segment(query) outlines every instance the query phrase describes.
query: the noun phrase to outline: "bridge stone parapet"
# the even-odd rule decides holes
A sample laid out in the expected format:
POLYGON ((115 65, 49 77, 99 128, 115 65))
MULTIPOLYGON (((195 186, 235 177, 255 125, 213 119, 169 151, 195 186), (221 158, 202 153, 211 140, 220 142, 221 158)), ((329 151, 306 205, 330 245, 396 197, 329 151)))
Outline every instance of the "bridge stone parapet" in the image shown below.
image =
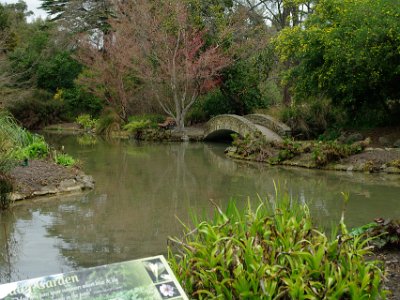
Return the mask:
POLYGON ((284 138, 286 137, 290 137, 292 135, 292 131, 290 127, 283 123, 277 120, 271 116, 262 114, 250 114, 243 117, 255 124, 263 126, 270 129, 271 130, 276 133, 280 136, 284 138))

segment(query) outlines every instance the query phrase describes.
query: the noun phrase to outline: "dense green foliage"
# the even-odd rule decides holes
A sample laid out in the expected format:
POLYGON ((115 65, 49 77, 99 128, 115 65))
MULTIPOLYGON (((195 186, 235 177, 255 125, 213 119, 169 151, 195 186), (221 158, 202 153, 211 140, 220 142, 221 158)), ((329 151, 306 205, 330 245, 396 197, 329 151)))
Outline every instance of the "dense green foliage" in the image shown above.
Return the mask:
POLYGON ((27 94, 24 99, 13 102, 9 105, 8 109, 15 117, 25 127, 29 129, 40 129, 47 125, 59 122, 61 122, 66 119, 66 109, 62 102, 53 98, 50 93, 42 90, 37 90, 27 94))
POLYGON ((374 223, 369 223, 360 227, 356 227, 350 231, 350 234, 354 236, 358 236, 362 235, 368 237, 373 237, 371 243, 376 247, 381 249, 384 248, 398 248, 400 244, 400 220, 385 220, 381 218, 376 218, 374 223))
POLYGON ((7 54, 11 64, 12 71, 16 76, 15 84, 26 86, 37 86, 37 81, 36 74, 40 65, 47 63, 43 56, 44 49, 45 49, 49 42, 50 34, 50 26, 43 21, 38 21, 30 25, 26 24, 19 33, 23 40, 17 43, 14 49, 7 54))
POLYGON ((72 119, 77 116, 81 114, 89 114, 93 116, 99 116, 104 106, 104 101, 90 93, 80 86, 75 86, 72 88, 58 90, 58 94, 60 94, 60 99, 64 106, 66 111, 67 117, 72 119))
POLYGON ((279 201, 272 210, 267 201, 262 201, 257 209, 252 209, 250 204, 244 213, 231 201, 225 213, 217 207, 212 220, 194 220, 195 230, 185 226, 185 235, 183 239, 169 239, 178 248, 170 247, 169 260, 171 266, 189 297, 197 299, 363 299, 377 299, 384 294, 382 283, 383 273, 376 261, 365 260, 364 256, 369 253, 368 240, 358 236, 350 236, 342 220, 336 231, 337 237, 329 238, 314 227, 307 207, 298 205, 289 200, 289 196, 284 196, 274 201, 279 201))
POLYGON ((363 121, 372 122, 378 122, 387 121, 387 117, 399 112, 400 87, 398 83, 400 79, 400 2, 396 0, 323 0, 318 2, 314 12, 303 25, 283 30, 276 40, 277 47, 281 60, 289 63, 290 67, 286 73, 286 81, 290 83, 296 100, 302 100, 307 102, 309 97, 318 97, 322 95, 329 98, 348 114, 348 118, 359 123, 363 121))
POLYGON ((27 15, 28 15, 26 3, 22 1, 18 1, 17 3, 4 4, 0 3, 0 49, 2 50, 0 53, 4 51, 11 51, 15 47, 18 42, 18 34, 21 30, 21 24, 23 24, 27 15))
POLYGON ((94 97, 75 84, 75 80, 82 71, 82 66, 73 57, 76 47, 68 45, 68 41, 60 37, 57 27, 50 22, 41 20, 27 23, 25 17, 27 7, 21 4, 17 8, 10 4, 1 5, 0 20, 5 24, 0 31, 0 35, 8 42, 0 60, 0 85, 4 92, 0 92, 5 104, 25 127, 37 129, 50 124, 73 119, 82 112, 98 115, 103 106, 100 100, 94 97))
POLYGON ((75 120, 76 123, 86 130, 92 130, 96 128, 96 126, 97 120, 92 118, 91 115, 87 114, 81 114, 83 115, 79 115, 75 120))
POLYGON ((272 67, 273 59, 273 54, 269 48, 255 54, 248 59, 239 61, 234 64, 223 73, 223 82, 221 86, 221 90, 223 97, 229 101, 230 105, 230 111, 236 114, 243 115, 253 112, 256 108, 266 108, 271 103, 268 103, 268 95, 262 91, 261 83, 267 79, 272 67))
POLYGON ((190 121, 199 122, 206 121, 215 116, 221 114, 232 114, 245 115, 253 112, 257 109, 267 108, 270 105, 277 102, 280 95, 276 91, 276 85, 266 82, 272 67, 273 55, 269 48, 264 51, 247 59, 239 60, 225 70, 222 75, 222 83, 219 87, 202 96, 193 108, 189 117, 190 121))
POLYGON ((52 56, 50 60, 45 61, 39 64, 37 71, 37 85, 38 87, 54 93, 60 88, 69 89, 74 88, 74 80, 80 73, 82 69, 81 65, 71 57, 71 53, 64 51, 60 51, 52 56))
POLYGON ((232 106, 233 106, 229 98, 225 97, 224 96, 219 88, 213 91, 206 94, 201 97, 197 103, 195 103, 190 112, 188 118, 190 122, 197 123, 204 122, 208 120, 212 117, 221 114, 229 114, 234 112, 232 106))
POLYGON ((316 138, 328 131, 335 131, 335 129, 345 126, 346 122, 346 115, 345 111, 337 106, 333 105, 331 100, 323 97, 313 98, 315 97, 311 97, 306 100, 281 109, 278 114, 278 117, 293 130, 293 135, 300 139, 316 138))
MULTIPOLYGON (((200 91, 186 118, 191 123, 204 122, 213 116, 224 113, 247 114, 258 110, 267 111, 272 104, 279 112, 278 116, 292 127, 301 138, 314 138, 327 132, 338 132, 344 127, 369 126, 398 123, 400 112, 399 66, 400 62, 400 4, 398 0, 245 1, 220 0, 184 0, 185 12, 181 16, 187 18, 187 27, 200 34, 194 37, 187 58, 195 51, 199 54, 214 44, 231 62, 216 73, 200 91)), ((157 76, 157 85, 148 84, 150 73, 141 77, 142 68, 124 52, 127 43, 118 51, 114 51, 110 29, 114 24, 119 9, 113 1, 59 0, 41 0, 42 6, 49 14, 50 20, 38 20, 28 23, 26 19, 29 14, 23 1, 13 4, 0 4, 0 98, 25 127, 36 129, 54 123, 73 120, 82 113, 97 117, 103 115, 99 133, 110 125, 114 128, 123 126, 132 114, 159 113, 163 111, 159 105, 159 100, 165 101, 171 94, 166 92, 157 100, 152 93, 159 84, 170 81, 157 76), (85 37, 92 36, 91 45, 98 43, 96 50, 85 56, 85 37), (121 118, 110 118, 110 109, 119 114, 121 118), (97 58, 97 65, 89 63, 97 58)), ((174 31, 173 19, 170 15, 162 24, 169 29, 168 34, 174 31)), ((209 71, 216 59, 206 60, 200 72, 209 71)), ((201 61, 194 62, 189 69, 193 69, 201 61)), ((167 57, 159 58, 159 62, 168 61, 167 57)))
POLYGON ((32 137, 32 141, 27 146, 22 148, 17 151, 16 158, 21 160, 28 159, 39 159, 46 158, 49 154, 49 147, 42 136, 34 135, 32 137))

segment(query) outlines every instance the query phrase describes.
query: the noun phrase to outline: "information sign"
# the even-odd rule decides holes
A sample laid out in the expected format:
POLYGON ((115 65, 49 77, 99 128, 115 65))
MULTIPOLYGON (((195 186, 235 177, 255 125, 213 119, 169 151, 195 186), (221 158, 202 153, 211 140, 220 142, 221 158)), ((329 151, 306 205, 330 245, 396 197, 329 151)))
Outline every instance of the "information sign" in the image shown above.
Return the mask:
POLYGON ((154 257, 90 268, 68 273, 48 276, 0 285, 0 299, 9 300, 104 300, 126 300, 137 299, 162 300, 166 299, 183 300, 188 299, 169 266, 163 255, 154 257))

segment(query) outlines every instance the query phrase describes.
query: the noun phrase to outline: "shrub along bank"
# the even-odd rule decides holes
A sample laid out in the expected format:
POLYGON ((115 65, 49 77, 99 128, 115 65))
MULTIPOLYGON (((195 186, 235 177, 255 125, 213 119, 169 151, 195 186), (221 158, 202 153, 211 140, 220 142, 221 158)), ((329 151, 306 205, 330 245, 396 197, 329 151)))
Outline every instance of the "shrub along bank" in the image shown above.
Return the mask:
MULTIPOLYGON (((199 127, 194 127, 188 128, 183 132, 176 131, 175 121, 171 117, 155 114, 146 114, 130 116, 125 124, 111 109, 103 113, 98 120, 89 115, 85 114, 78 116, 75 121, 83 131, 93 134, 102 135, 107 137, 124 138, 132 137, 138 140, 162 142, 160 141, 178 142, 185 140, 185 136, 192 141, 201 141, 203 138, 203 129, 199 127)), ((48 127, 48 129, 52 129, 52 127, 48 127)))
POLYGON ((194 218, 194 229, 185 226, 185 234, 182 239, 170 238, 169 259, 171 266, 189 297, 197 299, 367 299, 378 299, 385 296, 382 282, 383 276, 380 262, 364 259, 371 249, 368 245, 371 239, 361 235, 350 235, 345 225, 343 215, 338 227, 334 231, 331 238, 315 228, 307 206, 296 205, 286 196, 277 197, 276 207, 271 208, 267 201, 262 201, 255 210, 249 205, 245 211, 240 210, 234 202, 230 202, 225 212, 216 206, 213 219, 204 221, 194 218))

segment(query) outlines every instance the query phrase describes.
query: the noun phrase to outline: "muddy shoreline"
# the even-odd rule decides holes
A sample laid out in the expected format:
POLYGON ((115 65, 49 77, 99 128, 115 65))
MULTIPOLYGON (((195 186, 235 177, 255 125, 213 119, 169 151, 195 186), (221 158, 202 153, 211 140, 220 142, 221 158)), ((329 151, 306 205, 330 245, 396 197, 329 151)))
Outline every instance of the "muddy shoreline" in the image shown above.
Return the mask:
POLYGON ((39 197, 57 195, 75 192, 79 192, 92 189, 94 188, 94 181, 92 176, 87 175, 78 168, 74 167, 66 167, 58 165, 49 160, 30 160, 27 166, 18 166, 11 170, 9 174, 15 190, 9 195, 11 201, 17 201, 39 197))
MULTIPOLYGON (((317 166, 312 160, 310 155, 305 154, 295 158, 283 161, 279 163, 270 164, 271 165, 280 166, 297 167, 309 169, 339 171, 373 173, 400 174, 400 168, 389 164, 394 161, 400 160, 400 149, 396 148, 388 148, 384 149, 380 148, 370 148, 372 149, 367 149, 363 152, 324 166, 317 166)), ((237 160, 260 162, 255 156, 244 157, 236 153, 235 149, 228 148, 226 154, 229 158, 237 160)), ((263 163, 269 164, 267 161, 260 161, 263 163)))

